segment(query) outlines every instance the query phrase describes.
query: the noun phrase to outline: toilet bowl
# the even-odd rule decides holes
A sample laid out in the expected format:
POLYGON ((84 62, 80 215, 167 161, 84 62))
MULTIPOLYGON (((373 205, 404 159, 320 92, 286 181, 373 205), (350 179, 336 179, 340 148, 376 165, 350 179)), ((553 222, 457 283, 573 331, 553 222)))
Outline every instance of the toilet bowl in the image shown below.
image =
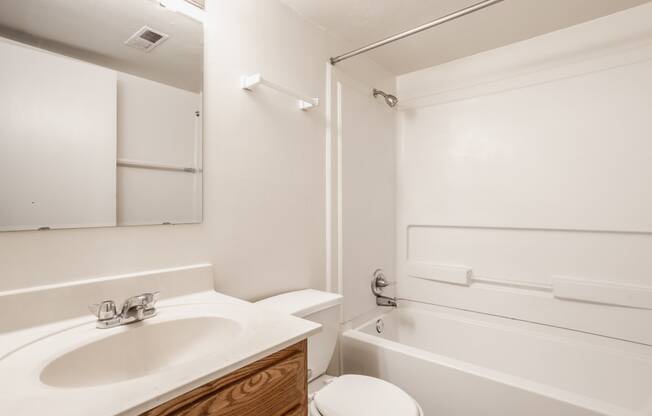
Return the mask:
POLYGON ((377 378, 360 375, 345 375, 328 380, 323 387, 309 396, 309 416, 423 416, 423 412, 417 402, 403 390, 388 382, 377 378))
POLYGON ((309 416, 423 416, 423 412, 418 403, 407 393, 398 387, 384 380, 363 375, 343 375, 335 378, 325 373, 334 352, 339 332, 339 320, 342 295, 308 289, 283 294, 262 300, 256 303, 266 308, 310 320, 322 324, 322 328, 319 333, 308 338, 308 370, 309 416))

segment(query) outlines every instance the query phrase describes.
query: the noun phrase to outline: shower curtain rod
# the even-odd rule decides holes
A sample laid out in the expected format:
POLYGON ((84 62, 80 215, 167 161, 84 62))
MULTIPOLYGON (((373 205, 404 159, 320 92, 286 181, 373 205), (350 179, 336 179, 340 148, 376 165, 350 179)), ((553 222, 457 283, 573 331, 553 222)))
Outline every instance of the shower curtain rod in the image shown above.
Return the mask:
POLYGON ((384 39, 360 48, 338 56, 330 58, 330 62, 334 65, 339 62, 385 45, 418 33, 474 12, 504 1, 505 0, 485 0, 442 17, 412 29, 394 35, 384 39))

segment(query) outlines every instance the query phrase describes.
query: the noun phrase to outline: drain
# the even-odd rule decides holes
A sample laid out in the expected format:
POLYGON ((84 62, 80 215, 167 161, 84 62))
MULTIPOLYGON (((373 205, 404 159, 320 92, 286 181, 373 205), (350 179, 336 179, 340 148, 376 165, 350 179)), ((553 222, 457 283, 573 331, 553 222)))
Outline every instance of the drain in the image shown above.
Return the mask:
POLYGON ((376 322, 376 329, 377 333, 381 334, 383 332, 384 328, 384 323, 382 319, 378 319, 376 322))

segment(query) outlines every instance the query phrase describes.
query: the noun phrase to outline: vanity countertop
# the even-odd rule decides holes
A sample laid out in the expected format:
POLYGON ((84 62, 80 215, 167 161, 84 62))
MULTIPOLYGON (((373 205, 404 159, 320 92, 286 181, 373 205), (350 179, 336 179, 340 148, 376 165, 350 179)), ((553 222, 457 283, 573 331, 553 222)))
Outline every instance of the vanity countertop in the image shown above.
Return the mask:
MULTIPOLYGON (((269 311, 260 306, 218 293, 211 289, 186 295, 169 298, 158 302, 158 315, 143 322, 107 329, 96 329, 94 316, 90 315, 0 333, 0 415, 29 415, 42 414, 46 408, 48 414, 71 416, 92 414, 96 416, 137 415, 212 380, 216 379, 272 353, 295 343, 319 331, 320 325, 306 320, 269 311), (71 382, 65 387, 54 387, 43 380, 43 370, 56 358, 75 348, 88 344, 89 339, 96 340, 133 330, 133 325, 148 326, 175 320, 211 315, 235 318, 243 325, 237 334, 209 345, 217 344, 214 352, 161 369, 151 373, 124 381, 81 386, 71 382)), ((128 355, 132 349, 144 348, 157 349, 157 343, 126 342, 118 346, 128 355)), ((170 331, 168 340, 160 339, 161 343, 175 341, 182 346, 186 344, 192 346, 193 342, 179 342, 180 335, 170 331)), ((74 372, 84 372, 86 368, 69 368, 74 372)), ((103 360, 102 355, 92 359, 103 360)), ((183 351, 187 355, 194 351, 183 351)))

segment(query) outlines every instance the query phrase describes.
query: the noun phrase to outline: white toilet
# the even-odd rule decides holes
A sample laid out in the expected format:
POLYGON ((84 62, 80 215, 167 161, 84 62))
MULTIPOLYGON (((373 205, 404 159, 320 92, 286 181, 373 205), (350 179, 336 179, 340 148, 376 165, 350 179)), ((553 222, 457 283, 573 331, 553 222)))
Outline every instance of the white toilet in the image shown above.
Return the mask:
POLYGON ((322 331, 308 339, 308 387, 310 416, 423 416, 423 412, 417 402, 399 387, 378 378, 359 375, 344 375, 336 378, 325 374, 334 352, 339 332, 340 308, 342 300, 341 295, 309 289, 282 294, 259 301, 257 304, 273 310, 289 314, 322 324, 322 331))

